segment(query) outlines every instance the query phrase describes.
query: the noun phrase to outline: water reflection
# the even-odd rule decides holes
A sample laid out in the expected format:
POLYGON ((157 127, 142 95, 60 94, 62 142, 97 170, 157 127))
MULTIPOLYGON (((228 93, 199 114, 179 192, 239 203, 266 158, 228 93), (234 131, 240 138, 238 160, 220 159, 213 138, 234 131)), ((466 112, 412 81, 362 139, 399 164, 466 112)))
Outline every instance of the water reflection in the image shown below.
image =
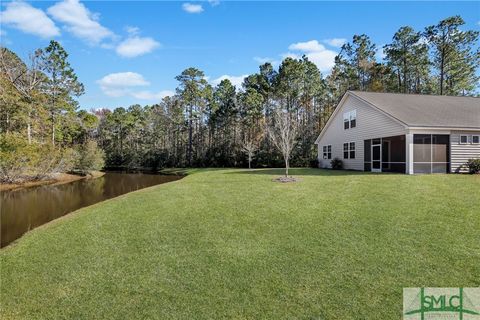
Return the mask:
POLYGON ((103 177, 90 180, 82 180, 55 186, 43 186, 13 191, 0 192, 0 213, 1 243, 2 247, 20 237, 26 232, 34 228, 80 208, 136 190, 162 183, 178 180, 180 176, 172 176, 134 173, 106 173, 103 177))

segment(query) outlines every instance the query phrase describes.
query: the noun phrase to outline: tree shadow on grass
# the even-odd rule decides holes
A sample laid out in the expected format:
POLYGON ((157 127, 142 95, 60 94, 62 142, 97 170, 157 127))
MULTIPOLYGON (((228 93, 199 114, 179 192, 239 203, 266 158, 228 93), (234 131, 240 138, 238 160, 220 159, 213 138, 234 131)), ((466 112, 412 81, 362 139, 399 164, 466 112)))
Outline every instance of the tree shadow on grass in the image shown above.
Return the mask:
MULTIPOLYGON (((382 175, 382 173, 375 173, 358 171, 346 170, 317 169, 315 168, 294 168, 289 170, 289 175, 296 176, 349 176, 356 175, 354 176, 363 175, 382 175)), ((271 175, 280 176, 285 174, 285 169, 279 168, 263 168, 259 169, 241 169, 229 172, 225 172, 225 174, 238 174, 261 175, 271 175)))

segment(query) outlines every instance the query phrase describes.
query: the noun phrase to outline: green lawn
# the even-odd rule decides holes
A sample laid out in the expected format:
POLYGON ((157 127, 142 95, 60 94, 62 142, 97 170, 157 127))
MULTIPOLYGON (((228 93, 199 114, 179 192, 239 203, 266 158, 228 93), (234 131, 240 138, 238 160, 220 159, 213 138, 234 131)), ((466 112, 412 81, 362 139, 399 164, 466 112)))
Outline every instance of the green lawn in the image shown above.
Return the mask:
POLYGON ((197 170, 182 180, 142 190, 83 209, 29 233, 13 245, 1 250, 1 319, 210 319, 214 318, 257 319, 401 319, 402 287, 480 287, 480 175, 431 175, 415 176, 328 171, 313 169, 296 169, 291 172, 302 181, 283 185, 272 181, 282 170, 197 170))

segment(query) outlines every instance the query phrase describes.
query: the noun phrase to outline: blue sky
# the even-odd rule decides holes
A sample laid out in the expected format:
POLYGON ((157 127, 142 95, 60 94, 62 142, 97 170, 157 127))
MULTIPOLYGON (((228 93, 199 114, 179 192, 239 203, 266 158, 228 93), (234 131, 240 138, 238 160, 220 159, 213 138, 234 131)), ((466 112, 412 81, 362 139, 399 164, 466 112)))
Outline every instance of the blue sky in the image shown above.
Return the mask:
POLYGON ((177 83, 174 77, 187 67, 193 66, 203 70, 211 83, 216 83, 222 78, 228 77, 235 83, 240 83, 243 75, 256 72, 261 62, 271 61, 277 64, 286 56, 300 56, 305 53, 317 64, 324 74, 328 72, 343 40, 350 40, 354 34, 367 33, 379 47, 390 42, 395 31, 401 26, 409 25, 419 30, 449 16, 460 14, 466 22, 465 28, 480 30, 480 2, 358 2, 261 2, 207 1, 203 2, 149 1, 92 1, 64 0, 57 2, 43 1, 15 2, 1 1, 1 43, 25 58, 37 48, 45 47, 51 38, 58 40, 70 54, 70 61, 86 89, 86 94, 79 99, 82 108, 87 109, 104 107, 111 108, 139 103, 143 105, 158 102, 162 97, 175 89, 177 83))

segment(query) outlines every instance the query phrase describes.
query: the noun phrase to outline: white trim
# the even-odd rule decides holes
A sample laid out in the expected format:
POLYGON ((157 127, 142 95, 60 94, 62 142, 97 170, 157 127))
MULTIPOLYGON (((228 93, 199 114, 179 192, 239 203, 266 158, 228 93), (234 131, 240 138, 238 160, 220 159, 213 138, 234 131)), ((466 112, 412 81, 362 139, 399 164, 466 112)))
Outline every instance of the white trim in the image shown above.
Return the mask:
POLYGON ((331 144, 329 145, 323 145, 322 148, 322 160, 331 160, 332 158, 332 146, 331 144), (328 147, 330 147, 330 152, 328 151, 328 147), (330 153, 330 158, 329 156, 330 153), (327 151, 324 151, 325 150, 327 151))
POLYGON ((353 160, 357 159, 357 154, 356 141, 352 141, 348 143, 348 147, 349 157, 348 159, 355 159, 353 160), (352 158, 351 155, 351 153, 353 150, 355 157, 352 158), (351 148, 351 144, 353 143, 354 149, 352 150, 351 148))
POLYGON ((344 131, 347 130, 355 129, 357 126, 357 124, 356 109, 346 112, 343 113, 343 127, 344 131), (352 121, 354 121, 355 119, 355 126, 352 127, 352 121), (348 123, 348 128, 345 128, 345 123, 348 123))
POLYGON ((468 144, 469 140, 468 137, 469 137, 468 135, 460 134, 459 139, 459 144, 468 144), (466 137, 466 142, 462 142, 462 137, 466 137))
POLYGON ((409 133, 416 134, 426 134, 445 135, 451 135, 453 131, 444 129, 440 130, 424 129, 411 129, 411 127, 408 131, 409 133))
POLYGON ((416 126, 412 126, 408 128, 411 130, 443 130, 462 131, 480 131, 480 128, 460 127, 434 127, 422 126, 414 127, 416 126))
POLYGON ((351 159, 356 160, 357 158, 357 150, 356 141, 351 141, 347 142, 344 142, 342 145, 343 155, 343 159, 351 159), (347 144, 347 149, 348 157, 346 158, 344 157, 345 153, 345 144, 347 144), (352 151, 356 152, 355 153, 355 156, 356 157, 352 158, 350 152, 352 151), (354 149, 352 150, 350 147, 350 146, 353 142, 354 146, 354 149))
MULTIPOLYGON (((381 138, 380 137, 380 142, 379 144, 375 144, 371 143, 371 172, 375 172, 377 173, 382 172, 382 154, 383 150, 381 138), (373 157, 373 151, 374 147, 379 147, 380 149, 379 156, 379 160, 374 160, 373 157), (380 167, 378 169, 374 169, 373 166, 374 161, 380 163, 380 167)), ((372 140, 373 142, 373 139, 372 140)))
POLYGON ((414 152, 414 145, 413 141, 414 134, 410 132, 406 134, 405 145, 406 143, 406 174, 414 174, 413 162, 414 158, 413 154, 414 152))

